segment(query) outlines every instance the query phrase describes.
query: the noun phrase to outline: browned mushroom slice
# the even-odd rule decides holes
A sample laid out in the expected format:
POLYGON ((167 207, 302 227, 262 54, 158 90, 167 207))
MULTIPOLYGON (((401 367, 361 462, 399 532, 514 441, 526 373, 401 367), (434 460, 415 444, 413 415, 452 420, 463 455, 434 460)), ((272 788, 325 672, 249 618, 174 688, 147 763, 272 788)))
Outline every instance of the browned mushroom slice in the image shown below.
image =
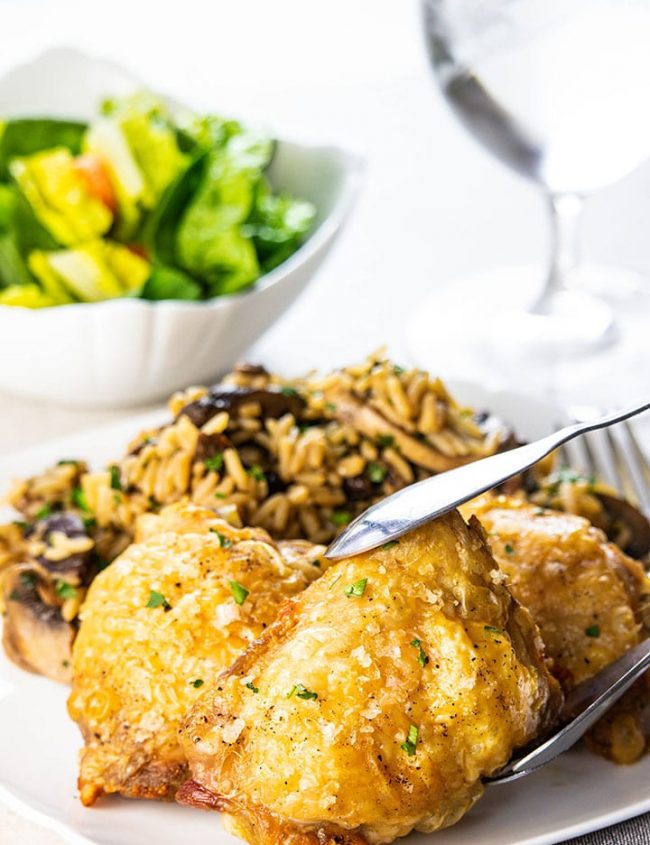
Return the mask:
POLYGON ((327 393, 328 402, 336 406, 336 416, 342 421, 352 426, 370 438, 377 439, 388 434, 392 437, 395 445, 403 457, 415 464, 434 473, 444 472, 477 459, 476 455, 457 456, 445 455, 431 445, 410 435, 397 425, 387 420, 383 415, 348 392, 336 390, 327 393))
POLYGON ((178 415, 186 415, 198 429, 219 412, 224 411, 230 412, 247 403, 256 402, 260 405, 265 417, 278 418, 287 413, 299 416, 305 406, 305 402, 296 391, 290 388, 282 388, 274 386, 269 386, 265 388, 253 388, 236 386, 222 383, 213 386, 208 394, 184 407, 178 415))
POLYGON ((3 645, 8 657, 21 668, 34 673, 41 674, 61 683, 69 683, 71 679, 70 657, 72 645, 76 632, 75 624, 64 621, 57 606, 51 606, 43 602, 38 590, 36 574, 27 566, 12 566, 5 579, 5 615, 3 633, 3 645))
POLYGON ((613 495, 596 490, 594 494, 601 502, 608 516, 609 524, 606 529, 609 538, 618 545, 630 556, 637 559, 643 559, 650 551, 650 521, 640 510, 626 500, 613 495))

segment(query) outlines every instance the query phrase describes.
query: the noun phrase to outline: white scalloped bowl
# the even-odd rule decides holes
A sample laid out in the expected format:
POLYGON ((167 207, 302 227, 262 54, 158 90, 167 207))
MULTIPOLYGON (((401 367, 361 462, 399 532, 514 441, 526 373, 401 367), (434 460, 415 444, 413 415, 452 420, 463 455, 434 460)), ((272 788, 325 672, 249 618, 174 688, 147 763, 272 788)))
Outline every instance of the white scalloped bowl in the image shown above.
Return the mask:
MULTIPOLYGON (((154 401, 192 383, 208 383, 229 368, 249 346, 281 316, 305 288, 329 250, 346 217, 359 186, 362 164, 359 156, 335 146, 319 146, 279 140, 269 173, 275 188, 311 201, 318 211, 313 231, 297 253, 245 292, 204 302, 161 301, 151 302, 135 299, 117 299, 99 303, 74 304, 36 310, 0 305, 0 390, 42 400, 88 407, 128 406, 154 401)), ((116 66, 69 50, 53 50, 0 78, 0 115, 45 115, 90 118, 103 96, 125 94, 143 84, 116 66)))

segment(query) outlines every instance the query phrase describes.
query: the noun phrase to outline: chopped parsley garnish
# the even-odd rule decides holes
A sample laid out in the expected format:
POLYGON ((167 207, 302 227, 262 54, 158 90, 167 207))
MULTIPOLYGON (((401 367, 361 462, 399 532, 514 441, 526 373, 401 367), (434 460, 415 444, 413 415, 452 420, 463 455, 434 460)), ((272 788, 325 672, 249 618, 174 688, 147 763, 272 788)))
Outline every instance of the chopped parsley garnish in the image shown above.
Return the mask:
POLYGON ((553 496, 557 495, 562 484, 574 484, 584 482, 588 485, 588 488, 591 492, 596 482, 595 476, 586 476, 569 467, 561 467, 558 471, 552 474, 548 477, 545 489, 547 494, 553 496))
POLYGON ((89 508, 85 494, 80 486, 77 486, 72 489, 71 494, 71 500, 73 504, 81 510, 85 512, 90 512, 90 508, 89 508))
POLYGON ((210 471, 218 472, 222 469, 224 461, 223 453, 220 452, 212 456, 205 459, 204 462, 205 467, 210 471))
POLYGON ((92 555, 94 561, 98 569, 98 571, 102 571, 109 566, 110 562, 109 560, 103 557, 93 550, 92 555))
POLYGON ((234 580, 230 580, 229 583, 232 595, 237 605, 242 606, 249 594, 249 592, 243 585, 238 582, 234 580))
POLYGON ((421 644, 420 640, 416 638, 411 641, 410 645, 418 650, 418 662, 422 667, 426 666, 429 662, 429 658, 424 651, 421 644))
POLYGON ((371 482, 376 483, 381 483, 385 478, 388 472, 388 470, 382 465, 376 462, 370 462, 366 469, 366 473, 371 482))
POLYGON ((337 406, 336 404, 331 402, 327 402, 325 405, 326 410, 330 411, 331 413, 335 413, 337 410, 337 406))
POLYGON ((246 470, 249 476, 258 481, 266 481, 266 476, 264 472, 258 464, 254 464, 246 470))
POLYGON ((197 689, 201 687, 204 683, 205 682, 201 679, 197 679, 193 681, 192 680, 191 684, 193 687, 197 689))
POLYGON ((399 376, 405 372, 405 370, 402 366, 398 365, 393 365, 393 370, 394 374, 399 376))
POLYGON ((484 630, 488 632, 499 634, 503 634, 503 630, 493 626, 489 625, 484 625, 484 630))
POLYGON ((416 749, 419 736, 419 731, 418 727, 414 725, 410 725, 406 741, 400 745, 400 748, 406 752, 408 756, 414 756, 416 752, 416 749))
POLYGON ((220 492, 215 492, 214 496, 218 499, 222 499, 222 500, 226 498, 226 496, 224 493, 220 492))
POLYGON ((367 577, 345 587, 344 592, 348 598, 353 597, 360 597, 364 595, 368 581, 367 577))
POLYGON ((351 516, 350 512, 346 511, 336 511, 332 513, 331 520, 335 526, 342 526, 347 524, 351 521, 351 516))
POLYGON ((87 531, 92 530, 97 527, 97 520, 93 517, 87 517, 82 520, 85 527, 87 531))
POLYGON ((393 446, 395 439, 393 435, 389 434, 383 434, 378 436, 377 440, 377 444, 382 448, 388 448, 393 446))
POLYGON ((122 486, 119 467, 116 465, 112 465, 109 467, 110 477, 110 483, 111 489, 118 491, 122 491, 122 486))
POLYGON ((212 533, 216 534, 219 540, 219 543, 222 548, 228 548, 232 546, 232 540, 224 535, 218 530, 215 528, 211 528, 208 530, 212 533))
POLYGON ((245 686, 255 694, 259 693, 259 688, 255 686, 252 682, 248 682, 245 686))
POLYGON ((299 395, 297 390, 293 387, 289 386, 283 386, 280 392, 284 395, 290 397, 294 397, 299 395))
POLYGON ((384 550, 388 550, 394 547, 399 544, 399 540, 392 540, 382 545, 381 548, 384 550))
POLYGON ((53 511, 52 507, 49 505, 45 505, 39 509, 35 515, 35 520, 42 520, 47 518, 52 515, 53 511))
POLYGON ((166 611, 171 610, 171 606, 163 594, 155 590, 151 590, 149 599, 146 606, 148 608, 155 608, 162 607, 166 611))
POLYGON ((20 529, 20 530, 24 532, 25 531, 29 528, 29 523, 25 521, 19 520, 15 520, 11 523, 16 527, 20 529))
POLYGON ((65 668, 69 668, 70 664, 70 663, 67 659, 63 659, 65 660, 62 660, 62 666, 65 668))
POLYGON ((321 564, 321 560, 319 559, 315 559, 317 560, 312 561, 312 565, 316 567, 320 568, 321 564))
POLYGON ((512 555, 516 552, 514 548, 511 544, 507 543, 504 546, 504 550, 508 555, 512 555))
POLYGON ((294 694, 299 698, 304 700, 308 700, 312 699, 314 700, 318 698, 318 694, 308 689, 301 683, 300 683, 293 686, 289 693, 287 694, 287 698, 290 698, 294 696, 294 694))
POLYGON ((73 459, 62 459, 58 461, 57 462, 57 466, 72 465, 76 466, 78 463, 78 461, 73 459))
POLYGON ((68 600, 77 596, 77 589, 72 585, 65 581, 61 580, 57 580, 55 586, 55 591, 58 597, 68 600))
POLYGON ((597 623, 586 628, 585 633, 588 637, 595 638, 600 637, 601 633, 601 628, 597 623))

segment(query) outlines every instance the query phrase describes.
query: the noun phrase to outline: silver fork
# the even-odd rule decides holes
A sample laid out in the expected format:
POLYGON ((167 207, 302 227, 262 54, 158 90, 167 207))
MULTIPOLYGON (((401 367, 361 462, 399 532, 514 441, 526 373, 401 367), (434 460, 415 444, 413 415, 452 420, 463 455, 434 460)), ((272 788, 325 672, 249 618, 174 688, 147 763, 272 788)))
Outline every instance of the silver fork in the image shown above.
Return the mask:
MULTIPOLYGON (((605 482, 620 492, 624 498, 639 507, 641 511, 650 516, 650 462, 630 421, 626 421, 601 431, 584 434, 573 442, 564 444, 559 450, 562 464, 582 470, 587 474, 605 482)), ((588 406, 573 406, 568 409, 568 414, 572 422, 587 422, 597 418, 603 414, 599 409, 588 406)))

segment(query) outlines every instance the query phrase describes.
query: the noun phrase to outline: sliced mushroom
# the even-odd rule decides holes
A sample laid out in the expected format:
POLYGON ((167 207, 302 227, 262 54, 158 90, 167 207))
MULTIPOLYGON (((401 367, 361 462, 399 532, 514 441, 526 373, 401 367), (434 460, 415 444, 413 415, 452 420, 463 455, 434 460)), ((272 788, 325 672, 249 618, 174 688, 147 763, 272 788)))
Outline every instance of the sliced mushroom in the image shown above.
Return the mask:
POLYGON ((63 620, 58 607, 45 604, 38 591, 35 573, 28 566, 16 565, 6 574, 4 595, 6 612, 3 631, 3 644, 8 657, 21 668, 34 673, 41 674, 61 683, 69 683, 71 679, 71 652, 77 626, 63 620))
POLYGON ((610 494, 596 490, 594 494, 601 502, 607 514, 610 525, 606 528, 609 538, 615 542, 630 556, 637 559, 645 558, 650 551, 650 521, 640 510, 626 500, 610 494))
POLYGON ((475 455, 461 456, 451 456, 443 454, 432 446, 412 436, 395 424, 389 421, 376 410, 365 404, 347 391, 336 390, 327 393, 327 400, 336 407, 336 415, 338 419, 352 426, 370 438, 376 439, 382 436, 390 435, 402 456, 416 465, 435 473, 444 472, 477 459, 475 455))
POLYGON ((218 384, 211 388, 208 394, 184 407, 178 415, 187 415, 197 428, 200 428, 214 416, 221 411, 230 411, 250 402, 259 402, 265 417, 278 418, 289 412, 298 417, 305 407, 305 402, 295 390, 273 386, 262 389, 243 387, 226 384, 218 384))

